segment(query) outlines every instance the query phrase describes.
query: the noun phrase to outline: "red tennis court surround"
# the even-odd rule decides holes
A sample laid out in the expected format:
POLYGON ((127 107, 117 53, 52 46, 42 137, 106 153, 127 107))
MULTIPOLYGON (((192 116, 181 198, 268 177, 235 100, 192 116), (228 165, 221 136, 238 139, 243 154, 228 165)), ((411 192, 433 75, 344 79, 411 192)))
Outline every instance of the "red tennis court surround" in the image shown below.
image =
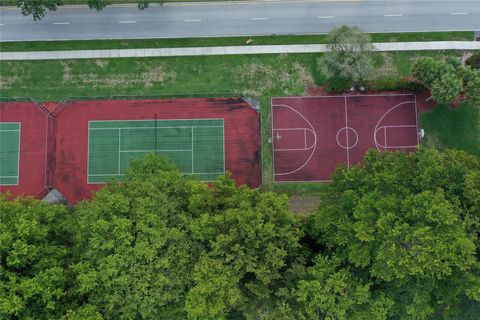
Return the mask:
MULTIPOLYGON (((18 124, 19 131, 14 133, 18 135, 19 140, 17 154, 12 157, 4 158, 3 166, 19 166, 14 174, 9 173, 9 175, 16 176, 15 182, 4 185, 0 184, 0 193, 10 192, 13 197, 20 195, 27 195, 41 197, 47 193, 50 182, 51 167, 47 166, 47 156, 51 149, 52 145, 49 141, 51 137, 52 119, 47 110, 40 105, 28 100, 22 101, 0 102, 0 123, 5 124, 9 123, 18 124)), ((12 150, 7 150, 9 142, 8 139, 2 139, 2 145, 0 146, 2 157, 12 150)), ((6 168, 0 168, 0 175, 2 175, 6 168)), ((0 134, 6 135, 8 130, 4 130, 0 134)), ((16 138, 14 134, 10 137, 16 138)))
POLYGON ((54 112, 57 125, 56 131, 55 178, 55 187, 72 203, 91 197, 91 193, 104 185, 87 182, 88 166, 88 153, 89 121, 143 120, 206 119, 224 119, 224 139, 225 169, 231 173, 237 184, 246 184, 251 187, 259 187, 261 183, 261 163, 260 114, 245 99, 233 98, 214 98, 210 99, 176 99, 154 100, 107 100, 85 101, 68 101, 58 106, 54 112))
POLYGON ((349 166, 362 163, 364 155, 368 149, 376 149, 380 151, 404 151, 411 152, 415 151, 418 145, 418 127, 415 94, 387 94, 380 95, 336 96, 304 97, 286 97, 272 98, 272 139, 274 162, 274 182, 293 182, 330 181, 330 177, 337 165, 342 164, 349 166))

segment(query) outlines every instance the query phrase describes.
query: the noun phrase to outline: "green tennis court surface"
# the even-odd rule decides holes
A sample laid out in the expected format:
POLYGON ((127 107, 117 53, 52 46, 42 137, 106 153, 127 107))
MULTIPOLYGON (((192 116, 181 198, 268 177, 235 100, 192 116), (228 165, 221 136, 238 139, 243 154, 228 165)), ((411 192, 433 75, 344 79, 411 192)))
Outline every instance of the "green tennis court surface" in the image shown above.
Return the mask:
POLYGON ((130 160, 143 157, 147 152, 155 152, 170 158, 176 163, 182 173, 196 175, 201 181, 213 181, 220 175, 224 175, 224 119, 195 119, 193 120, 147 120, 89 121, 88 168, 88 183, 102 183, 114 178, 121 180, 130 160))
POLYGON ((4 122, 0 124, 0 185, 18 185, 20 141, 20 123, 16 122, 4 122))

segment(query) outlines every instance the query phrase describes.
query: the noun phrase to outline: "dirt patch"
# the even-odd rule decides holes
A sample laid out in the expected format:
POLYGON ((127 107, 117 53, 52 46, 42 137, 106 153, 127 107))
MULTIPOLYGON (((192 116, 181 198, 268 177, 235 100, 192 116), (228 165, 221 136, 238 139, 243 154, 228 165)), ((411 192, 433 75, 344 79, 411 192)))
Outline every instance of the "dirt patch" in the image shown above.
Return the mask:
POLYGON ((417 107, 420 112, 423 112, 428 111, 434 108, 437 104, 432 98, 431 100, 431 93, 428 91, 424 91, 424 92, 416 94, 416 99, 417 107))
POLYGON ((20 81, 20 78, 16 75, 14 76, 0 76, 0 88, 4 90, 9 89, 11 89, 16 83, 20 81))
POLYGON ((289 207, 291 212, 297 214, 309 214, 313 213, 318 209, 319 203, 319 199, 318 195, 302 195, 304 196, 296 195, 291 195, 290 198, 289 207))
POLYGON ((321 96, 330 95, 327 91, 325 86, 320 86, 308 85, 305 91, 307 96, 321 96))
POLYGON ((245 64, 238 67, 233 71, 233 76, 237 81, 238 86, 243 89, 237 90, 247 95, 258 97, 268 92, 281 90, 283 94, 292 94, 299 89, 303 88, 314 83, 312 75, 309 69, 299 62, 290 63, 287 59, 287 55, 283 55, 279 57, 280 62, 280 66, 274 66, 257 62, 245 64))
POLYGON ((386 52, 381 52, 380 55, 382 56, 383 60, 383 64, 375 69, 371 78, 371 80, 375 80, 385 78, 397 78, 401 77, 401 75, 390 53, 386 52))
POLYGON ((74 74, 68 64, 62 63, 64 67, 64 73, 63 80, 67 83, 73 83, 78 86, 86 86, 94 88, 109 87, 113 88, 118 87, 128 87, 137 85, 141 85, 147 88, 151 87, 155 84, 164 84, 172 82, 176 79, 176 73, 172 71, 167 71, 162 65, 148 70, 147 71, 133 74, 115 74, 104 76, 97 74, 74 74))
POLYGON ((103 69, 108 66, 109 63, 107 59, 96 59, 94 63, 103 69))
POLYGON ((62 61, 60 62, 63 68, 63 82, 68 82, 72 80, 72 73, 71 68, 69 64, 69 63, 62 61))

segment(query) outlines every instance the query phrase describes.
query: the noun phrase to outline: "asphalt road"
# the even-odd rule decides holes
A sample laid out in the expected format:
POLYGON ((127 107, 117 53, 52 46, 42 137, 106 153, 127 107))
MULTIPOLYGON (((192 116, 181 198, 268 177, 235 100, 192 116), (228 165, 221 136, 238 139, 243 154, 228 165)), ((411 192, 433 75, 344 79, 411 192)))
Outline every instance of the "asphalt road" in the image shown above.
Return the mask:
POLYGON ((219 3, 173 3, 162 6, 154 5, 141 12, 134 6, 120 6, 108 7, 101 12, 93 11, 84 6, 61 7, 55 12, 51 12, 41 21, 35 23, 31 17, 23 17, 18 9, 10 7, 0 9, 0 41, 108 39, 193 37, 205 37, 251 35, 327 33, 332 27, 344 24, 359 26, 367 32, 449 31, 466 30, 480 30, 480 0, 473 1, 451 0, 335 0, 331 1, 319 0, 284 0, 264 2, 219 3))

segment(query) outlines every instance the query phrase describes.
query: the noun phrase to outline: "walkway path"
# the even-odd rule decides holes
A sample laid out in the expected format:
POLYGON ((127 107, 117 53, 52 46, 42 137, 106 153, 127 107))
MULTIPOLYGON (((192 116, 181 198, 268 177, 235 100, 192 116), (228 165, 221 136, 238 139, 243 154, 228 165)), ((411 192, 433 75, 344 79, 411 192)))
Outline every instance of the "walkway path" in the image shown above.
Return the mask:
MULTIPOLYGON (((131 57, 154 57, 179 56, 231 55, 242 54, 270 54, 293 53, 307 53, 326 52, 326 44, 300 44, 298 45, 270 45, 248 46, 201 47, 175 48, 124 49, 98 50, 45 51, 29 52, 0 52, 0 60, 48 60, 71 59, 108 58, 131 57)), ((468 41, 434 41, 430 42, 402 42, 374 43, 375 47, 380 51, 410 51, 433 50, 480 50, 480 42, 468 41)))

